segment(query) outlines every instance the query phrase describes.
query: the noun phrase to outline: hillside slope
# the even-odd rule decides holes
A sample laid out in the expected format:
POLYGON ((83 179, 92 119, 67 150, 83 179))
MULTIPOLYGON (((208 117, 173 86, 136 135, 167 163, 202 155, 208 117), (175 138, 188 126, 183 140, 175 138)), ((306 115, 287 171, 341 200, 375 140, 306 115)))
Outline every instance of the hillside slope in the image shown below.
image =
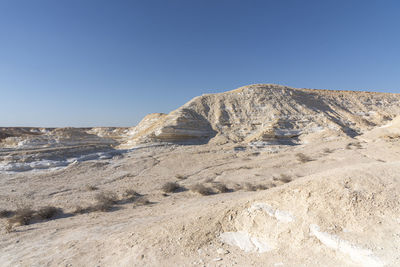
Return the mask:
POLYGON ((249 143, 259 141, 285 143, 298 143, 300 137, 311 133, 320 133, 328 131, 332 134, 354 137, 372 128, 386 123, 400 113, 400 95, 396 94, 363 92, 298 89, 272 84, 257 84, 222 93, 205 95, 196 97, 181 107, 168 114, 151 114, 145 117, 136 127, 131 130, 131 138, 129 143, 134 144, 160 141, 202 143, 207 142, 211 139, 216 142, 244 142, 249 143))

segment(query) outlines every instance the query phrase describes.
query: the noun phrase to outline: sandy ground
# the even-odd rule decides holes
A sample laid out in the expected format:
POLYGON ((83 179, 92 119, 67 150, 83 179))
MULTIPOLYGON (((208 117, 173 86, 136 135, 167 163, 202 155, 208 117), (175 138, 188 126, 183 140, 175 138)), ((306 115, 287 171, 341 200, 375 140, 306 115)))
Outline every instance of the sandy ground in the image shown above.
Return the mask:
POLYGON ((391 140, 342 137, 295 146, 270 146, 262 148, 239 147, 232 144, 218 145, 176 146, 172 145, 139 149, 109 158, 74 163, 65 168, 15 173, 0 173, 0 208, 14 210, 19 206, 28 205, 35 209, 48 205, 63 208, 63 213, 50 220, 37 221, 25 226, 14 226, 10 233, 6 232, 7 218, 1 219, 0 266, 400 266, 400 143, 398 139, 391 140), (121 201, 109 212, 96 211, 83 214, 72 214, 77 206, 91 206, 99 192, 115 192, 121 201), (224 183, 232 191, 204 196, 189 190, 197 182, 214 189, 216 183, 224 183), (133 189, 147 198, 151 202, 144 205, 123 201, 125 190, 133 189), (184 188, 178 192, 165 194, 160 188, 167 182, 176 182, 184 188), (244 183, 269 187, 264 190, 250 191, 244 183), (306 155, 310 160, 299 161, 298 152, 306 155))

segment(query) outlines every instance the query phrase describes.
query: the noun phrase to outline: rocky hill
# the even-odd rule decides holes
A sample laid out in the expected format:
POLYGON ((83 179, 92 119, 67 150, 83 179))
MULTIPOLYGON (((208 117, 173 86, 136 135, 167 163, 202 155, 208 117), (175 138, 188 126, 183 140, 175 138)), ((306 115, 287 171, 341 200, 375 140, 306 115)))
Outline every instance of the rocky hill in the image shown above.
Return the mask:
POLYGON ((363 92, 323 90, 298 89, 272 84, 257 84, 239 88, 235 90, 216 94, 209 94, 196 97, 184 105, 168 114, 151 114, 147 116, 135 127, 130 132, 130 144, 165 141, 170 142, 179 142, 204 143, 212 140, 219 143, 230 142, 236 142, 299 143, 305 135, 316 133, 330 135, 341 135, 353 137, 358 135, 377 126, 385 124, 400 113, 400 95, 396 94, 363 92))

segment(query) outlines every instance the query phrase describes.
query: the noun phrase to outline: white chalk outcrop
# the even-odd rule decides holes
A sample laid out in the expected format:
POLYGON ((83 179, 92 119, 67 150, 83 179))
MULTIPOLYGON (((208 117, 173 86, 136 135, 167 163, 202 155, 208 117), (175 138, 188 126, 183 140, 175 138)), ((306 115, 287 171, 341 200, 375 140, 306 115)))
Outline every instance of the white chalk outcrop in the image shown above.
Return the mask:
POLYGON ((400 113, 400 95, 379 93, 298 89, 272 84, 260 84, 256 85, 245 86, 235 90, 222 93, 202 95, 193 99, 181 107, 168 114, 151 114, 147 116, 135 127, 131 131, 130 139, 126 143, 133 144, 148 142, 186 142, 199 143, 208 142, 211 138, 216 142, 244 142, 249 143, 261 141, 272 143, 290 144, 301 142, 301 137, 309 134, 326 132, 330 135, 356 136, 365 131, 384 124, 400 113))

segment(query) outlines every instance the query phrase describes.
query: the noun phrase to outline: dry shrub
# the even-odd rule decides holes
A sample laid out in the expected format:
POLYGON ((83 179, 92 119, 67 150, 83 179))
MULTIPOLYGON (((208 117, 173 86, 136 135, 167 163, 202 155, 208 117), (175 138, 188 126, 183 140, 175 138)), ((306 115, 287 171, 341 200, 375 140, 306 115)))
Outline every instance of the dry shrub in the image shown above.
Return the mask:
POLYGON ((10 225, 18 224, 21 225, 28 225, 31 221, 32 220, 35 213, 35 211, 29 207, 21 207, 16 210, 14 216, 7 220, 10 225))
POLYGON ((174 182, 168 182, 164 184, 161 189, 166 193, 172 193, 178 191, 181 187, 178 183, 174 182))
POLYGON ((99 211, 109 211, 118 200, 118 199, 115 193, 111 192, 100 192, 102 193, 98 193, 95 197, 96 202, 97 201, 96 205, 94 206, 94 210, 99 211))
MULTIPOLYGON (((237 169, 253 169, 253 167, 251 166, 242 166, 237 169)), ((249 160, 251 160, 250 157, 249 160)))
POLYGON ((55 216, 62 211, 61 209, 54 207, 50 206, 46 206, 39 209, 36 213, 39 218, 44 220, 53 218, 55 216))
POLYGON ((93 208, 89 207, 83 208, 85 207, 77 206, 73 212, 73 214, 82 214, 87 213, 93 211, 93 208))
POLYGON ((231 190, 236 191, 243 189, 243 184, 239 184, 237 183, 233 185, 233 189, 231 190))
POLYGON ((357 148, 361 148, 360 149, 362 148, 362 144, 359 142, 357 142, 353 145, 357 148))
POLYGON ((213 185, 214 188, 217 192, 222 193, 226 193, 232 191, 228 188, 227 188, 225 184, 221 183, 217 183, 213 185))
POLYGON ((87 191, 93 191, 98 190, 98 187, 97 187, 93 185, 86 185, 86 187, 85 187, 87 191))
POLYGON ((248 182, 246 182, 243 187, 246 191, 256 191, 256 187, 252 184, 248 182))
POLYGON ((202 181, 205 183, 213 183, 215 178, 210 177, 205 179, 202 181))
POLYGON ((352 149, 352 147, 354 147, 359 149, 363 148, 362 147, 361 143, 357 142, 350 142, 352 143, 348 143, 346 147, 346 149, 352 149))
POLYGON ((135 191, 135 190, 129 189, 125 191, 124 195, 127 199, 129 201, 134 202, 135 206, 144 205, 150 204, 151 202, 145 197, 135 191))
POLYGON ((244 184, 243 188, 247 191, 256 191, 269 189, 270 187, 266 185, 260 184, 254 185, 248 182, 244 184))
POLYGON ((182 174, 178 174, 174 176, 176 177, 176 178, 180 180, 184 180, 187 179, 187 176, 181 175, 182 174))
POLYGON ((292 179, 289 175, 283 174, 281 174, 279 179, 278 180, 284 183, 288 183, 292 181, 292 179))
POLYGON ((5 230, 7 233, 11 233, 13 230, 13 225, 9 222, 5 224, 5 230))
POLYGON ((141 195, 134 190, 130 189, 127 189, 124 194, 124 196, 126 199, 126 200, 130 201, 134 201, 141 196, 141 195))
POLYGON ((266 190, 270 188, 268 185, 260 184, 256 185, 255 186, 256 191, 262 190, 266 190))
POLYGON ((4 209, 5 210, 1 210, 0 213, 0 218, 8 218, 12 216, 13 214, 14 216, 14 212, 13 211, 4 209))
POLYGON ((138 198, 137 198, 134 203, 136 207, 137 206, 141 206, 151 204, 151 203, 146 197, 142 196, 138 198))
POLYGON ((14 225, 29 225, 33 219, 38 220, 47 220, 53 218, 57 214, 62 212, 62 209, 50 206, 43 207, 36 211, 29 206, 18 207, 15 212, 11 211, 3 212, 8 217, 13 216, 7 220, 6 227, 6 232, 11 232, 14 225))
POLYGON ((300 161, 301 163, 305 163, 314 160, 312 159, 308 156, 302 153, 297 153, 296 156, 299 162, 300 161))
POLYGON ((210 195, 214 193, 212 189, 201 184, 197 184, 195 185, 190 188, 192 192, 198 193, 202 195, 210 195))

